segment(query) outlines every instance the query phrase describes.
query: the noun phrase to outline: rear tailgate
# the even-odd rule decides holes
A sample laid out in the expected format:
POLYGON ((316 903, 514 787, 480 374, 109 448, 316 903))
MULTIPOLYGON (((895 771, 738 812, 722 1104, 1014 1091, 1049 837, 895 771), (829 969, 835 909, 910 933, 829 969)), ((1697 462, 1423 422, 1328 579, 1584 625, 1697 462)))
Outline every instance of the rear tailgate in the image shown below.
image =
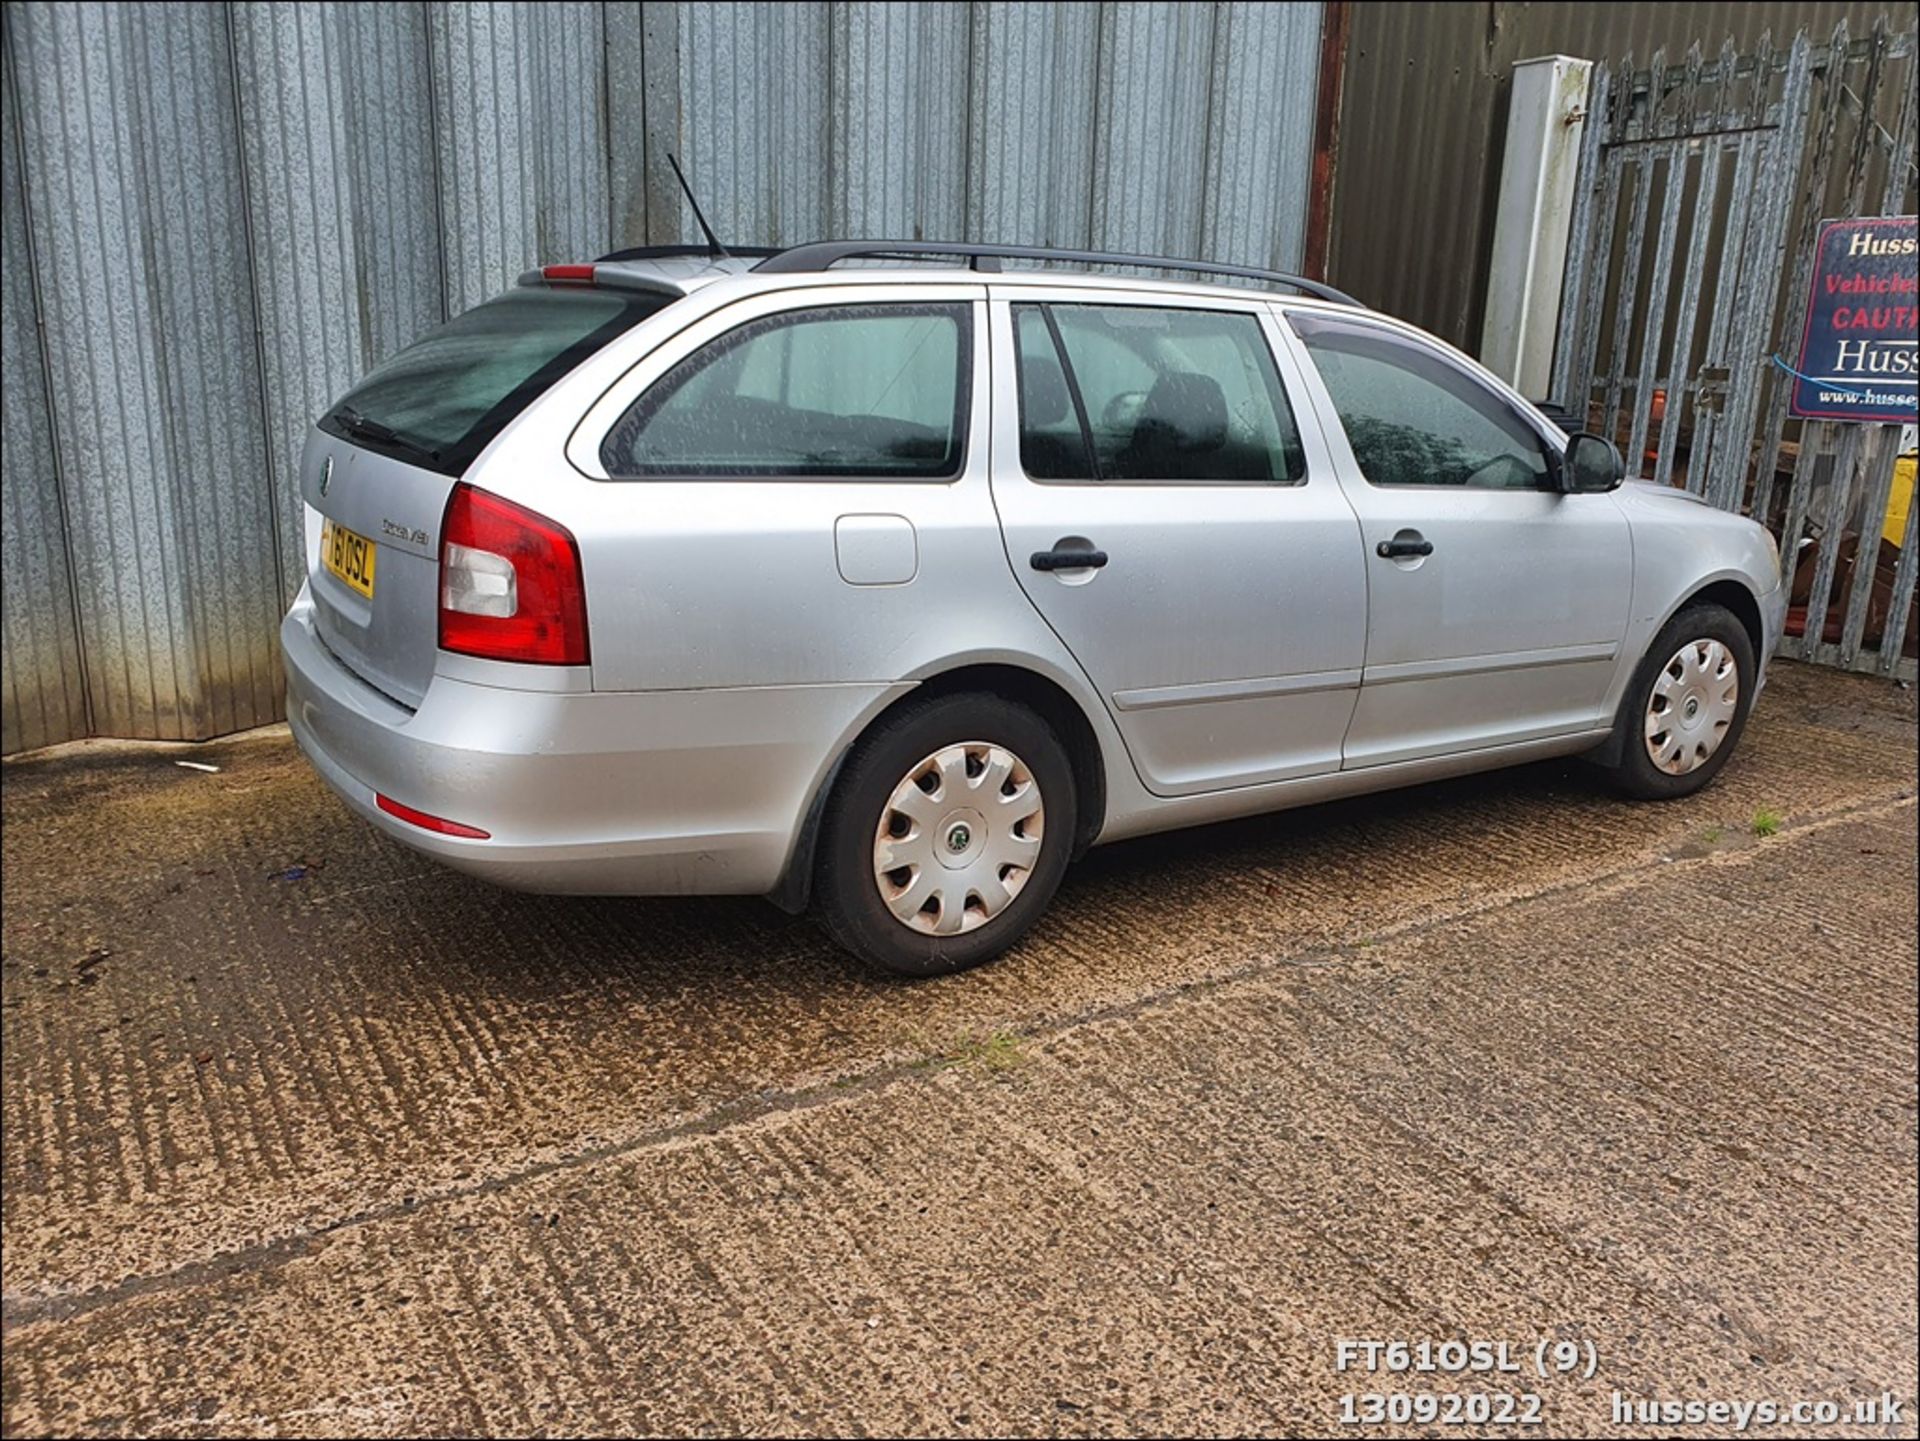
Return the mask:
POLYGON ((322 534, 310 560, 309 578, 319 636, 334 654, 368 683, 408 707, 418 707, 435 670, 438 620, 438 538, 440 525, 455 478, 374 452, 317 429, 309 433, 300 472, 302 498, 322 519, 322 534))

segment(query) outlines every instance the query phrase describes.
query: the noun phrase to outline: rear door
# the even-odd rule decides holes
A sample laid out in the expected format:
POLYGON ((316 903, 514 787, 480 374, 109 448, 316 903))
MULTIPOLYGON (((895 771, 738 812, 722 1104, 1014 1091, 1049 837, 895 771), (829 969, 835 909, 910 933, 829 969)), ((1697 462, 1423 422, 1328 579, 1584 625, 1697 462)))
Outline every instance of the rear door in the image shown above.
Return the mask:
POLYGON ((896 279, 864 285, 836 276, 822 284, 738 291, 653 348, 590 406, 568 442, 568 458, 592 480, 592 533, 581 533, 582 560, 593 625, 593 686, 601 691, 898 682, 927 656, 946 657, 981 645, 981 616, 1007 596, 1000 541, 985 480, 985 285, 896 279))
POLYGON ((1343 484, 1363 527, 1369 600, 1364 680, 1344 748, 1346 768, 1391 763, 1587 731, 1606 724, 1605 698, 1618 664, 1630 606, 1634 557, 1628 524, 1613 494, 1559 494, 1555 480, 1559 445, 1537 420, 1478 369, 1417 332, 1379 319, 1300 308, 1286 312, 1307 364, 1343 484))
POLYGON ((378 367, 319 419, 305 446, 299 481, 308 512, 308 568, 316 625, 328 648, 370 685, 408 706, 418 706, 435 671, 438 639, 439 531, 449 495, 458 478, 492 439, 554 382, 614 337, 670 303, 665 294, 577 284, 521 286, 430 332, 378 367))
POLYGON ((1088 288, 995 287, 993 490, 1011 564, 1027 595, 1099 688, 1147 788, 1161 795, 1188 794, 1334 771, 1356 695, 1364 649, 1366 604, 1357 519, 1341 493, 1322 439, 1295 424, 1292 363, 1276 364, 1274 320, 1263 304, 1088 288))

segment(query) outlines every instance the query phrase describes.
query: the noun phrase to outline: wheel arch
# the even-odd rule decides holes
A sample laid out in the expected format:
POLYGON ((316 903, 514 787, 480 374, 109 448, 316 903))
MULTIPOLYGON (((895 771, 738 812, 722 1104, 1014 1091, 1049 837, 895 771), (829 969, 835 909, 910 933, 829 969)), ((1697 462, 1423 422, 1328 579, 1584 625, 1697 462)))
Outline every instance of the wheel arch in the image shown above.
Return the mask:
POLYGON ((851 753, 861 740, 910 701, 984 691, 1026 707, 1042 717, 1059 736, 1073 771, 1077 806, 1076 826, 1071 856, 1077 858, 1088 849, 1104 827, 1108 796, 1105 756, 1097 730, 1082 705, 1061 683, 1033 668, 1001 661, 970 661, 932 672, 867 719, 843 745, 815 789, 780 884, 767 897, 789 914, 803 913, 810 900, 816 850, 824 808, 851 753))
POLYGON ((1656 633, 1674 616, 1689 607, 1700 604, 1718 604, 1735 615, 1751 640, 1756 661, 1764 661, 1766 645, 1763 620, 1758 598, 1744 580, 1728 576, 1713 580, 1699 587, 1687 596, 1662 619, 1656 633))
MULTIPOLYGON (((1661 615, 1648 634, 1648 647, 1675 617, 1691 606, 1715 603, 1733 614, 1751 640, 1757 664, 1764 664, 1766 657, 1765 626, 1758 597, 1747 581, 1737 574, 1724 574, 1698 584, 1661 615)), ((1603 766, 1617 765, 1624 754, 1625 732, 1620 717, 1634 697, 1630 679, 1645 658, 1643 653, 1633 659, 1619 703, 1612 734, 1585 758, 1603 766)))

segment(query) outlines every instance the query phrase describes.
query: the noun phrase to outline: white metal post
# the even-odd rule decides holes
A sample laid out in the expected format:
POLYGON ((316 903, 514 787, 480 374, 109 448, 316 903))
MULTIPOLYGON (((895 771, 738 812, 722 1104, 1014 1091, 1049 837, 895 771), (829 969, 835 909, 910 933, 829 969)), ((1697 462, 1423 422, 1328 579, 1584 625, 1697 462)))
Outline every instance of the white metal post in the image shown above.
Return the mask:
POLYGON ((1515 66, 1480 355, 1481 361, 1530 398, 1566 400, 1547 396, 1592 62, 1555 55, 1518 62, 1515 66))

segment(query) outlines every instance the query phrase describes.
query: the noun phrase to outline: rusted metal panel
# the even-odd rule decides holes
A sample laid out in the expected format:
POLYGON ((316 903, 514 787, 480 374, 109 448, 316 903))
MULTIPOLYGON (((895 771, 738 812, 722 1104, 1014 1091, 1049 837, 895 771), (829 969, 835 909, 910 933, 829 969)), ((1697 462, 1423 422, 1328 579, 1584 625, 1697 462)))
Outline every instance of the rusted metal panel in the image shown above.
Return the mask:
POLYGON ((1337 184, 1341 110, 1350 30, 1351 0, 1326 0, 1321 30, 1312 165, 1307 226, 1300 274, 1319 279, 1326 279, 1331 236, 1334 192, 1337 184))

